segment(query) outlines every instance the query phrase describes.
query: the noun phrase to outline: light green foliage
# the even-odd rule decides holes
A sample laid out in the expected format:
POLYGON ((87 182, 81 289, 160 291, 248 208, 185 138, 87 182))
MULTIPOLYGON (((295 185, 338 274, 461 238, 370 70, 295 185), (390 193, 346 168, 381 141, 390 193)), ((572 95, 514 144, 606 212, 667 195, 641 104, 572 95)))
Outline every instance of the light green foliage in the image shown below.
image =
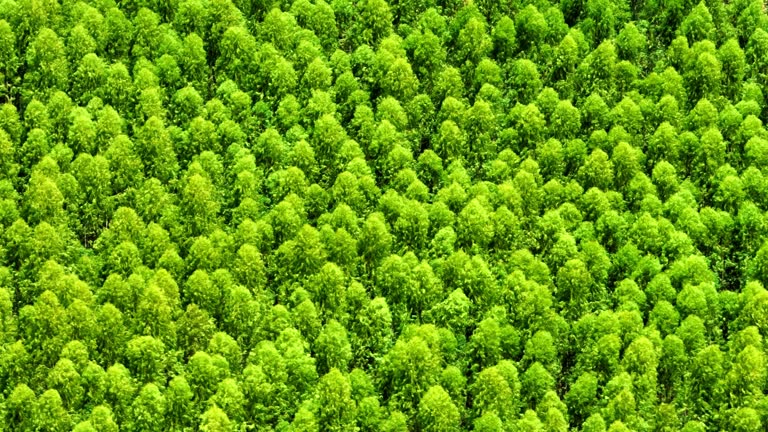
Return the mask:
POLYGON ((0 0, 0 431, 401 431, 759 431, 767 421, 768 244, 767 231, 768 108, 768 19, 761 1, 597 0, 524 1, 308 0, 265 1, 211 0, 88 2, 44 0, 0 0))
POLYGON ((441 386, 433 386, 424 395, 419 403, 418 414, 418 421, 420 426, 420 430, 432 432, 441 431, 456 431, 460 430, 459 426, 460 420, 459 411, 454 405, 446 391, 441 386))

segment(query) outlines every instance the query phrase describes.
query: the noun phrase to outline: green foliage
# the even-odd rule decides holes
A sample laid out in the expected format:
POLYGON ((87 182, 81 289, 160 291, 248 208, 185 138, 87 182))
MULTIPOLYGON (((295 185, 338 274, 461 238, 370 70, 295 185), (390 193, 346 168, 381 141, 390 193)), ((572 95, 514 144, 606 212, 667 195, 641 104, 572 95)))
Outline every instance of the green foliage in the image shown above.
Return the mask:
POLYGON ((0 430, 37 431, 542 431, 756 431, 766 429, 768 299, 767 182, 768 21, 762 2, 577 0, 513 2, 297 0, 275 2, 214 0, 91 2, 0 0, 0 430))

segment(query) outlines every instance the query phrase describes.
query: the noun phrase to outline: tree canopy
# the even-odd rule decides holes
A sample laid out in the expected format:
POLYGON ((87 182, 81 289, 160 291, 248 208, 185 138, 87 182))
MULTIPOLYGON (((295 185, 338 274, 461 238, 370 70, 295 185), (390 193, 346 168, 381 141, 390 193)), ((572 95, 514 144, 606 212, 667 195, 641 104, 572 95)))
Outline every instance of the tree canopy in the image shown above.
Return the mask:
POLYGON ((459 431, 760 431, 768 429, 768 173, 768 19, 762 1, 527 0, 523 1, 259 0, 0 0, 0 431, 404 432, 459 431))

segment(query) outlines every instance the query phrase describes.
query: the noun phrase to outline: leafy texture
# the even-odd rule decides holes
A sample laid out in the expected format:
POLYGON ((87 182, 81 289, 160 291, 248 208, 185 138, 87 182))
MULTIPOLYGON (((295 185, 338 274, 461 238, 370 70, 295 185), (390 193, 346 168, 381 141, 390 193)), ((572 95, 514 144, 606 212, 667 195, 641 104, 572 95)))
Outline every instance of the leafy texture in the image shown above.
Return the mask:
POLYGON ((19 431, 399 432, 504 431, 763 431, 768 425, 766 336, 768 329, 768 131, 768 20, 761 1, 670 1, 580 0, 541 1, 233 0, 116 1, 0 0, 0 430, 19 431))

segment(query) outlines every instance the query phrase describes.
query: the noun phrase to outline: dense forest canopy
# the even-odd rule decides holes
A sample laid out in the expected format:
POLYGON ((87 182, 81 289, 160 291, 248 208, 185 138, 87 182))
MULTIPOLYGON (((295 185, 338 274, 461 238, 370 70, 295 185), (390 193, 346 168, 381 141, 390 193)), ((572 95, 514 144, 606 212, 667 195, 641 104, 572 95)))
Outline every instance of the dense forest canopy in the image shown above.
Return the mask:
POLYGON ((761 0, 559 0, 327 0, 0 0, 0 431, 409 432, 604 432, 758 432, 768 427, 768 229, 768 94, 768 20, 761 0))

